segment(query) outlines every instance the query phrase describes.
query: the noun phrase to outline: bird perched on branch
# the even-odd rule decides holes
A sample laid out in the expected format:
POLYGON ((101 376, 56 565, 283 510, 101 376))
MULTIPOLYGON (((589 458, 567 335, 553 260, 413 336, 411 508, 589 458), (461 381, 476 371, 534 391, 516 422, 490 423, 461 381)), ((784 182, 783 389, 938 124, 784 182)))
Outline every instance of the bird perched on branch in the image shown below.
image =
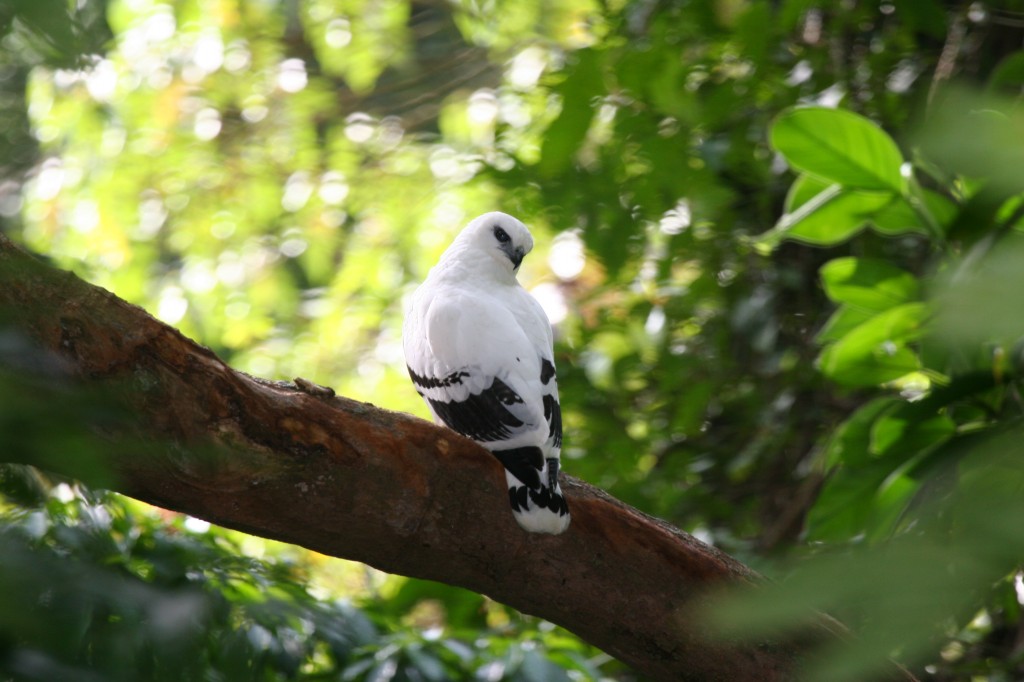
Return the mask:
POLYGON ((473 220, 462 230, 415 293, 403 326, 403 344, 408 371, 418 393, 424 398, 435 420, 483 445, 504 465, 514 519, 528 532, 561 534, 569 526, 569 511, 558 482, 562 429, 553 355, 551 325, 542 307, 516 280, 520 263, 533 247, 533 238, 524 224, 510 215, 492 211, 473 220))

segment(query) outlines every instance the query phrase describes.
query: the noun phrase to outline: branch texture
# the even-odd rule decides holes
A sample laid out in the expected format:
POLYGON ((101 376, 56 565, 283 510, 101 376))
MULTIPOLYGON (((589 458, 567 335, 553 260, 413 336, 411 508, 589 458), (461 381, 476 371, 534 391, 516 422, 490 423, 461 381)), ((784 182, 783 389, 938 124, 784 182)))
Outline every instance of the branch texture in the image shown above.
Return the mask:
MULTIPOLYGON (((653 678, 667 680, 790 680, 807 642, 741 643, 710 639, 696 614, 711 588, 758 583, 760 578, 737 561, 569 476, 562 479, 573 515, 571 528, 562 536, 531 535, 520 530, 509 513, 502 466, 484 449, 451 431, 413 417, 342 397, 319 398, 289 384, 259 380, 229 368, 211 352, 129 303, 30 257, 0 234, 0 307, 13 331, 40 350, 56 355, 79 384, 111 392, 132 412, 132 429, 89 428, 84 436, 109 442, 103 464, 113 477, 107 487, 148 502, 260 536, 297 544, 326 554, 362 562, 388 572, 440 581, 473 590, 562 626, 653 678)), ((86 477, 90 466, 72 453, 39 463, 28 453, 0 451, 0 458, 37 464, 71 476, 86 477)))

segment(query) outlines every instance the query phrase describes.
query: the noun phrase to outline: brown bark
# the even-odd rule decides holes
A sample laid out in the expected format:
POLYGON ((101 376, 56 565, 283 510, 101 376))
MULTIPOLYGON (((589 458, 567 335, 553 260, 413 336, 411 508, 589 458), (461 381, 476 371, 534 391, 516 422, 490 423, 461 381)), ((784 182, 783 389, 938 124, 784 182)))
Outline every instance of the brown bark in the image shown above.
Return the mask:
MULTIPOLYGON (((526 534, 514 523, 508 506, 501 467, 491 455, 471 441, 419 419, 349 399, 317 397, 290 384, 262 381, 231 369, 208 350, 112 294, 34 260, 0 234, 0 312, 36 347, 56 355, 79 384, 103 388, 131 410, 134 426, 88 430, 89 437, 109 442, 104 461, 113 477, 107 486, 134 497, 229 527, 369 564, 385 571, 462 586, 562 626, 653 678, 667 680, 789 680, 808 642, 732 642, 709 638, 697 614, 711 587, 758 583, 759 577, 737 561, 569 476, 562 480, 574 518, 567 534, 555 537, 526 534)), ((69 456, 40 463, 70 476, 87 476, 90 464, 69 456)), ((0 459, 24 461, 28 454, 0 451, 0 459)), ((819 635, 832 628, 818 624, 819 635)))

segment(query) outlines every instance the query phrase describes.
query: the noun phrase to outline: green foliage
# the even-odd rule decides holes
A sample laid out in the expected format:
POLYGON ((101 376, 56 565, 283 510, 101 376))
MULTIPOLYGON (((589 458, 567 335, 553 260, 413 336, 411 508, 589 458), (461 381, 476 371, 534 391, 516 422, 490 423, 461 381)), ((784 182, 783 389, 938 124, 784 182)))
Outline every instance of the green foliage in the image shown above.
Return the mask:
POLYGON ((772 231, 762 238, 762 243, 771 247, 784 237, 820 246, 842 243, 869 225, 882 234, 893 236, 915 231, 934 235, 952 216, 954 210, 949 196, 921 188, 903 179, 904 159, 895 142, 875 124, 863 117, 847 111, 815 107, 789 109, 775 121, 771 130, 771 143, 793 168, 803 171, 787 195, 786 212, 772 231))
POLYGON ((319 64, 326 74, 342 77, 347 85, 358 93, 370 92, 387 65, 403 62, 407 42, 405 34, 410 8, 408 3, 393 0, 384 2, 318 0, 306 3, 302 6, 304 26, 319 64))
MULTIPOLYGON (((1019 517, 1012 440, 1019 417, 1021 242, 1024 189, 1018 1, 1001 8, 911 0, 899 3, 723 2, 462 2, 433 6, 400 1, 87 0, 77 3, 0 2, 0 226, 49 258, 155 313, 245 371, 272 378, 302 376, 388 408, 427 414, 405 378, 399 343, 403 301, 463 223, 477 213, 500 208, 521 215, 538 238, 520 279, 543 300, 555 323, 567 470, 744 558, 780 580, 784 592, 739 607, 745 621, 776 627, 805 606, 832 609, 859 632, 856 646, 823 657, 820 679, 859 678, 890 654, 913 666, 922 679, 1018 678, 1012 644, 1024 599, 1013 520, 1019 517)), ((204 671, 260 677, 553 678, 555 666, 578 677, 624 676, 618 667, 569 636, 463 591, 404 579, 334 580, 330 563, 215 529, 196 534, 181 519, 88 493, 56 504, 52 480, 12 470, 2 479, 9 499, 0 572, 12 598, 38 598, 58 584, 73 623, 47 633, 28 617, 4 625, 0 661, 36 660, 116 679, 127 660, 170 675, 204 671), (147 614, 147 599, 192 614, 161 629, 147 614), (55 555, 73 556, 82 590, 55 555), (83 526, 88 514, 110 517, 106 525, 83 526)), ((74 449, 45 408, 77 416, 91 396, 54 398, 54 376, 0 386, 0 443, 12 448, 74 449)))
POLYGON ((19 680, 88 679, 121 680, 175 680, 198 679, 266 680, 355 679, 438 680, 500 677, 507 680, 567 679, 565 671, 577 671, 595 679, 598 672, 579 643, 549 629, 543 635, 527 627, 519 629, 517 641, 507 642, 505 633, 482 626, 479 630, 463 631, 439 624, 423 629, 404 623, 388 601, 370 595, 355 602, 313 594, 326 588, 310 585, 315 564, 287 547, 254 545, 274 558, 263 560, 247 556, 245 536, 151 509, 116 496, 93 494, 61 483, 36 504, 4 509, 5 528, 0 535, 0 649, 0 674, 19 680))
MULTIPOLYGON (((824 375, 844 386, 900 390, 865 404, 836 429, 819 459, 830 475, 808 518, 808 539, 837 548, 802 560, 781 588, 725 606, 724 621, 733 626, 752 611, 760 616, 747 622, 755 631, 800 619, 799 608, 828 609, 842 614, 848 623, 863 623, 857 644, 815 662, 808 673, 812 679, 855 680, 873 674, 890 654, 912 661, 924 658, 945 638, 953 638, 942 654, 953 662, 963 658, 963 645, 992 633, 993 621, 1012 628, 1019 620, 1020 589, 1008 608, 1000 601, 978 604, 994 585, 1018 585, 1024 544, 1007 534, 1008 519, 1018 518, 1024 471, 1016 452, 1022 422, 1017 394, 1022 326, 1008 293, 1019 289, 1024 196, 1018 181, 1000 176, 1024 150, 1023 141, 987 133, 967 154, 932 132, 907 178, 909 188, 926 182, 955 207, 947 220, 938 221, 922 197, 893 185, 890 190, 916 209, 920 233, 928 235, 932 248, 917 275, 884 260, 844 256, 827 262, 819 268, 823 290, 839 307, 817 337, 824 347, 817 363, 824 375), (987 204, 989 222, 958 230, 957 225, 978 217, 978 203, 987 204), (993 166, 980 164, 981 157, 993 159, 993 166)), ((802 131, 840 129, 853 119, 847 112, 814 110, 813 124, 792 125, 807 110, 799 109, 780 115, 771 135, 776 146, 795 167, 824 176, 843 192, 882 177, 900 160, 899 152, 872 153, 850 173, 850 150, 836 144, 826 150, 839 159, 818 159, 802 131)), ((1019 109, 963 92, 975 102, 971 113, 954 125, 958 131, 980 111, 1000 125, 1020 125, 1019 109)), ((828 243, 852 236, 846 226, 867 217, 859 210, 818 242, 828 243)), ((805 221, 828 211, 828 200, 802 203, 805 221)), ((781 236, 801 240, 800 220, 792 220, 781 236)), ((861 122, 862 137, 885 135, 861 122)), ((863 147, 890 149, 877 140, 863 147)))
POLYGON ((820 268, 823 289, 827 296, 839 306, 817 337, 825 346, 818 360, 821 371, 832 380, 847 386, 872 386, 897 380, 919 369, 920 365, 917 355, 910 346, 918 337, 926 308, 917 301, 918 282, 912 275, 883 261, 845 257, 831 260, 820 268))

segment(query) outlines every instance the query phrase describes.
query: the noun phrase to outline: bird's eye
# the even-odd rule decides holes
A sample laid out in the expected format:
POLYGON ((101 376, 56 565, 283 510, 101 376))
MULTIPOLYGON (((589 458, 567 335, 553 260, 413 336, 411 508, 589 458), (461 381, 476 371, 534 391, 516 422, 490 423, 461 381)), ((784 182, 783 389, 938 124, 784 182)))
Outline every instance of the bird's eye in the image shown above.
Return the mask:
POLYGON ((511 239, 507 232, 501 227, 496 227, 494 231, 494 235, 497 240, 502 244, 509 243, 511 239))

